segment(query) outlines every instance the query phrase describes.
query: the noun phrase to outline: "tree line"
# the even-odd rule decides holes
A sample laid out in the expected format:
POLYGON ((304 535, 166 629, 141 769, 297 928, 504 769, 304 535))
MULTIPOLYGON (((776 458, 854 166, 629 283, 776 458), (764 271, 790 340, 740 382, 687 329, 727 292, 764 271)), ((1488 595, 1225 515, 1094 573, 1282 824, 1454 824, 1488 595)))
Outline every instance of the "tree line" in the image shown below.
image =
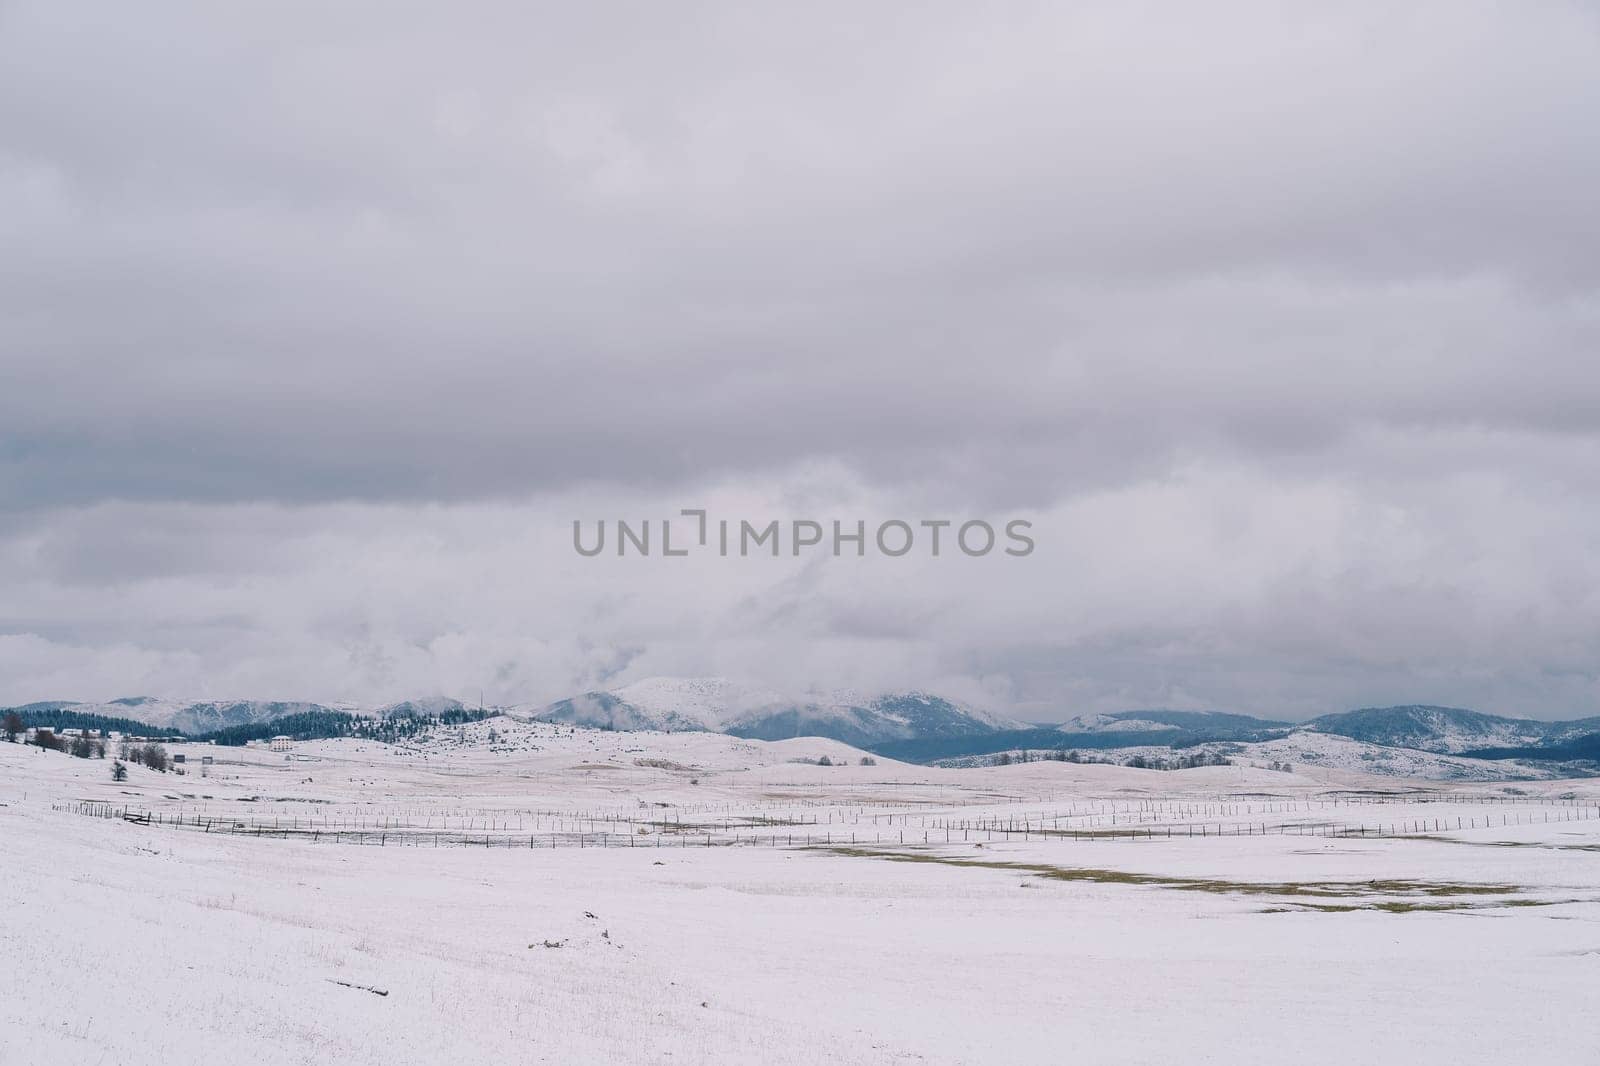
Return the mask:
POLYGON ((429 714, 406 713, 380 718, 360 716, 338 711, 319 711, 303 712, 264 722, 233 726, 199 735, 195 740, 212 741, 221 746, 240 746, 282 735, 297 741, 351 737, 386 743, 394 743, 421 735, 434 728, 475 722, 491 716, 490 711, 461 709, 429 714))
POLYGON ((1169 770, 1193 769, 1199 767, 1232 765, 1227 756, 1219 752, 1195 752, 1167 757, 1137 753, 1122 761, 1107 756, 1085 755, 1074 749, 1057 749, 1052 751, 1036 751, 1022 750, 1015 753, 1001 752, 990 765, 1006 765, 1043 761, 1115 765, 1144 769, 1169 770))
MULTIPOLYGON (((56 751, 83 759, 106 759, 110 739, 106 728, 79 727, 74 734, 41 725, 31 726, 14 710, 0 717, 0 729, 8 742, 15 743, 31 727, 34 733, 28 742, 43 750, 56 751)), ((163 744, 152 742, 140 744, 124 738, 119 744, 118 757, 112 768, 113 779, 120 781, 126 778, 124 759, 163 773, 172 767, 171 759, 163 744)), ((144 730, 150 727, 135 722, 144 730)))
POLYGON ((8 742, 32 728, 47 741, 39 746, 66 751, 65 731, 77 729, 81 735, 93 731, 102 739, 112 732, 136 736, 159 736, 177 740, 238 746, 284 734, 298 741, 350 737, 393 743, 420 735, 433 728, 476 722, 492 715, 488 710, 452 709, 433 714, 404 713, 382 718, 360 716, 338 711, 303 712, 263 722, 244 724, 192 735, 171 729, 162 729, 136 720, 56 709, 30 711, 26 719, 14 708, 0 719, 8 742))

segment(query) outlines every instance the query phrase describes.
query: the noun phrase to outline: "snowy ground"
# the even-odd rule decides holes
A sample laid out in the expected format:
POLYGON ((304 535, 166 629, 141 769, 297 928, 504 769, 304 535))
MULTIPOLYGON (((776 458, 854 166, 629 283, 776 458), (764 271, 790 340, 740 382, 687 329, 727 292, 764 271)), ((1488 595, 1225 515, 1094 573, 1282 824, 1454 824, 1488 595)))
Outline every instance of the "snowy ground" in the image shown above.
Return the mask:
POLYGON ((1447 785, 1329 770, 1289 774, 1235 766, 1171 772, 1051 763, 972 770, 857 764, 861 754, 831 741, 746 742, 720 736, 578 732, 497 719, 400 748, 344 740, 298 745, 291 758, 258 749, 206 749, 219 763, 178 776, 136 768, 117 784, 105 763, 0 744, 0 1063, 410 1063, 519 1062, 1174 1063, 1600 1062, 1600 1036, 1588 1018, 1600 974, 1600 782, 1566 781, 1447 785))

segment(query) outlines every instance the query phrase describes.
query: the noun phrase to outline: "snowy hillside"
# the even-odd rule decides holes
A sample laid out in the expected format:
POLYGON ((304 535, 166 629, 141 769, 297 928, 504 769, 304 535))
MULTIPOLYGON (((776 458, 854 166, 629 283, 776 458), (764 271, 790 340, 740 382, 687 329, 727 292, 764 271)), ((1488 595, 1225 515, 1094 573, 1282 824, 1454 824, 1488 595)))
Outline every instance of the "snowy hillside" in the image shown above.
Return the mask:
POLYGON ((1364 709, 1323 716, 1306 724, 1308 730, 1339 735, 1374 744, 1444 753, 1456 753, 1486 748, 1539 746, 1558 736, 1565 738, 1594 732, 1600 722, 1593 719, 1576 722, 1549 722, 1501 717, 1458 708, 1415 705, 1364 709))
MULTIPOLYGON (((1187 765, 1183 760, 1212 757, 1238 767, 1287 768, 1316 780, 1324 780, 1330 773, 1343 778, 1351 775, 1439 782, 1496 782, 1558 779, 1584 772, 1578 764, 1480 759, 1362 742, 1334 734, 1300 730, 1283 737, 1257 742, 1213 741, 1177 748, 1162 744, 1131 744, 1125 746, 1071 751, 1071 759, 1089 764, 1108 763, 1118 766, 1146 766, 1153 769, 1171 769, 1187 765)), ((998 763, 1047 762, 1061 758, 1061 749, 1021 748, 1005 752, 937 759, 933 765, 954 768, 989 767, 998 763)))
POLYGON ((1282 761, 1301 766, 1359 772, 1387 777, 1402 777, 1441 781, 1488 781, 1556 778, 1566 776, 1558 767, 1511 760, 1491 760, 1468 758, 1414 748, 1379 745, 1332 734, 1298 730, 1289 736, 1261 743, 1242 745, 1241 759, 1248 763, 1282 761))
POLYGON ((853 744, 920 737, 978 735, 1018 725, 1000 716, 924 692, 888 693, 868 696, 848 691, 809 694, 789 699, 774 691, 719 678, 656 678, 646 679, 612 691, 587 693, 551 704, 537 716, 548 721, 626 730, 697 730, 726 733, 744 738, 772 740, 803 736, 827 737, 853 744))

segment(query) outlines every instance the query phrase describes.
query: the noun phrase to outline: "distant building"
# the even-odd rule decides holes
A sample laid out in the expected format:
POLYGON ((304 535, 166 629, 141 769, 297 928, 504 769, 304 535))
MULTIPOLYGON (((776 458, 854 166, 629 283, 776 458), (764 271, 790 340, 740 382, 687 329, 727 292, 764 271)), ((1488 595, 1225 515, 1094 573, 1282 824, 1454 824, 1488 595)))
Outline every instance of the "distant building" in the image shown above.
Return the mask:
POLYGON ((278 735, 271 738, 270 745, 270 750, 277 752, 286 752, 290 750, 292 743, 292 738, 287 735, 278 735))

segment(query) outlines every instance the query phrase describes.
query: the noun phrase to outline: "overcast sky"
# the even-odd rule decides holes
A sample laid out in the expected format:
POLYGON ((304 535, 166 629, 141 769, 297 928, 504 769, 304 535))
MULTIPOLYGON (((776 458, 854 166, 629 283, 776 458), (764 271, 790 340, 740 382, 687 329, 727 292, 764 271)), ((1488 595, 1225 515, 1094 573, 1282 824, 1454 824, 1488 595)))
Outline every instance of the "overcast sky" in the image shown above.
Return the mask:
POLYGON ((718 673, 783 689, 924 687, 1038 720, 1135 707, 1209 707, 1291 717, 1378 703, 1437 702, 1541 718, 1600 713, 1600 11, 1595 4, 843 4, 100 4, 0 1, 0 702, 148 695, 373 700, 432 694, 532 703, 656 674, 718 673), (670 517, 686 506, 734 519, 1027 518, 1039 547, 1028 557, 581 558, 572 548, 571 522, 670 517))

